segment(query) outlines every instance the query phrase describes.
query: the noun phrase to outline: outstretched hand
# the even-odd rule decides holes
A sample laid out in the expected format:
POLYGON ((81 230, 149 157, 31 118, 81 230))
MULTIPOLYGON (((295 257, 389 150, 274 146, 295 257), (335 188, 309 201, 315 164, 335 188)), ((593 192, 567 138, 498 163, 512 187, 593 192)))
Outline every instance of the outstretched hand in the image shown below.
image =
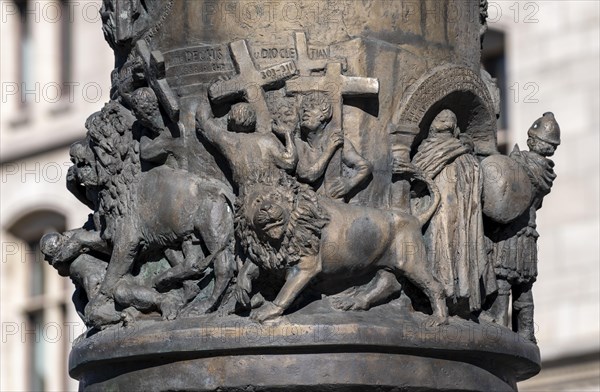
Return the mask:
POLYGON ((293 129, 284 122, 281 121, 277 119, 273 119, 271 122, 272 131, 277 135, 280 136, 284 136, 289 135, 293 133, 293 129))
POLYGON ((423 174, 423 173, 421 169, 420 169, 411 162, 399 160, 394 159, 393 163, 393 172, 397 174, 411 173, 424 175, 423 174))
POLYGON ((335 178, 328 187, 328 192, 329 196, 336 199, 342 197, 347 194, 350 190, 351 185, 347 179, 341 178, 335 178))

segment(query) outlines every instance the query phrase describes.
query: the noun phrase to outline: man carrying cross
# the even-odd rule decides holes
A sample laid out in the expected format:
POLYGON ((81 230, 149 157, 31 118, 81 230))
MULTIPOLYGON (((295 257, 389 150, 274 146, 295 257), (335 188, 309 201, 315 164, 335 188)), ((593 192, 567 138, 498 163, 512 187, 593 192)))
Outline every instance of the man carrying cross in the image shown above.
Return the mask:
POLYGON ((356 171, 355 175, 349 178, 340 176, 325 184, 325 192, 332 198, 342 198, 368 178, 372 172, 372 167, 370 163, 358 154, 352 143, 344 137, 341 128, 327 128, 332 118, 332 106, 325 94, 317 92, 307 94, 302 101, 301 118, 301 135, 295 139, 298 155, 298 162, 296 173, 300 180, 313 184, 316 188, 320 187, 326 170, 332 158, 339 148, 343 147, 341 158, 343 163, 356 171))
POLYGON ((318 189, 323 182, 325 194, 337 199, 341 199, 366 180, 372 174, 372 165, 360 156, 350 141, 343 136, 343 125, 342 120, 343 100, 344 96, 361 96, 379 94, 379 83, 377 79, 371 78, 346 76, 342 74, 342 65, 339 61, 326 64, 325 75, 302 76, 286 81, 286 90, 288 94, 299 93, 305 94, 301 112, 301 138, 296 138, 299 160, 296 174, 301 180, 311 183, 318 189), (342 163, 356 171, 353 177, 342 177, 342 163), (337 150, 342 146, 341 155, 337 150))
POLYGON ((271 134, 271 117, 265 97, 265 88, 276 86, 297 73, 295 62, 289 61, 259 71, 255 65, 245 40, 233 41, 229 46, 233 62, 238 74, 225 80, 218 80, 210 86, 208 92, 209 97, 214 103, 233 99, 242 98, 248 102, 252 107, 256 117, 256 133, 271 134))

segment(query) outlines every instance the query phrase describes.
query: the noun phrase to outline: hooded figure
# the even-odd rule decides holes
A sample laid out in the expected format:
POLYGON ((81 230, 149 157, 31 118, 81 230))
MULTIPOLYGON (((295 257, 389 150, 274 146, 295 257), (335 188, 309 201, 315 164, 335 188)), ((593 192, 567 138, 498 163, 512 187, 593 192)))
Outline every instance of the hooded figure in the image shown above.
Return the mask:
POLYGON ((420 145, 412 163, 433 179, 441 194, 441 202, 438 210, 429 223, 425 233, 430 269, 445 287, 446 294, 455 304, 454 312, 469 317, 469 312, 476 313, 480 311, 487 296, 496 291, 495 276, 486 256, 482 212, 482 179, 478 160, 471 153, 472 147, 460 140, 460 132, 455 114, 449 110, 443 110, 436 116, 431 125, 428 136, 420 145))

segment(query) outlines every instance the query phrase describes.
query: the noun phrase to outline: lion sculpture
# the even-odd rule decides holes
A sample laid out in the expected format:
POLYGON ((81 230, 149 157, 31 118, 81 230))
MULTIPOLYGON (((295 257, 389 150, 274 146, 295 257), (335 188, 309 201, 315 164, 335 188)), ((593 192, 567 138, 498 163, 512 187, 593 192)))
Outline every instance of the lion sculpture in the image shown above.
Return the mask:
MULTIPOLYGON (((422 227, 437 209, 440 197, 434 186, 430 184, 433 195, 431 205, 417 217, 391 208, 387 210, 348 204, 317 195, 312 189, 291 179, 257 183, 248 187, 238 202, 240 207, 236 214, 236 234, 248 260, 238 275, 238 285, 243 284, 245 288, 236 288, 236 296, 239 302, 240 291, 248 290, 247 278, 243 274, 256 275, 257 269, 248 266, 248 262, 257 266, 259 271, 285 270, 285 282, 272 302, 266 301, 251 313, 251 317, 260 322, 282 315, 310 283, 355 277, 375 272, 375 278, 368 286, 373 288, 362 305, 352 309, 367 309, 373 303, 381 300, 400 290, 398 277, 403 276, 421 290, 427 296, 433 311, 433 323, 446 323, 448 312, 442 285, 426 268, 426 251, 421 232, 422 227), (328 244, 335 244, 335 249, 326 249, 328 244)), ((338 302, 339 307, 346 309, 351 307, 338 302)))
POLYGON ((123 278, 130 273, 136 262, 144 262, 143 256, 153 251, 166 253, 170 249, 182 249, 187 279, 200 276, 211 263, 216 277, 212 295, 200 304, 195 301, 187 306, 196 306, 196 313, 206 312, 216 305, 225 291, 235 271, 235 262, 233 256, 233 226, 232 197, 225 187, 183 170, 160 166, 142 173, 139 157, 139 143, 134 136, 133 125, 135 118, 127 109, 115 102, 110 102, 99 112, 92 115, 87 121, 89 148, 93 153, 88 155, 91 161, 84 164, 80 163, 77 171, 85 174, 80 179, 82 188, 99 189, 97 210, 94 214, 98 223, 99 240, 106 241, 110 249, 110 257, 104 278, 96 295, 90 298, 85 310, 85 316, 89 325, 101 328, 117 320, 115 307, 112 302, 123 278), (205 258, 203 248, 208 250, 209 256, 205 258))

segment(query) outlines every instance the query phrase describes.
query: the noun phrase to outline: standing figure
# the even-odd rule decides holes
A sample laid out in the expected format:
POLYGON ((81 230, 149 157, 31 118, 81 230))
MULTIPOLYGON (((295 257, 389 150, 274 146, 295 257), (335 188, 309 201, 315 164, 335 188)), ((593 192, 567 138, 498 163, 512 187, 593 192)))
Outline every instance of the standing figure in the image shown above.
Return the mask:
POLYGON ((494 243, 492 254, 499 290, 498 295, 488 314, 497 322, 505 326, 509 326, 508 310, 509 306, 509 297, 512 290, 512 329, 524 338, 535 342, 533 318, 534 303, 533 303, 532 286, 537 276, 537 239, 539 235, 536 229, 536 211, 541 207, 543 199, 550 191, 556 175, 554 171, 554 162, 547 158, 554 154, 560 142, 560 128, 552 113, 546 113, 529 128, 527 145, 531 151, 521 151, 517 144, 509 156, 525 169, 534 190, 530 206, 526 211, 509 224, 499 227, 489 235, 494 243))
POLYGON ((421 143, 413 159, 412 163, 434 181, 441 195, 441 201, 438 211, 432 218, 425 233, 430 269, 443 284, 448 298, 454 301, 454 312, 468 318, 470 313, 476 313, 480 311, 487 296, 496 290, 495 276, 488 262, 485 248, 482 211, 482 180, 478 161, 472 154, 472 147, 460 140, 460 132, 455 114, 449 110, 442 110, 435 118, 431 124, 428 137, 421 143))
POLYGON ((372 165, 359 154, 349 140, 344 138, 342 130, 336 129, 326 129, 332 118, 333 108, 326 94, 320 93, 310 93, 304 97, 302 102, 301 121, 301 135, 295 139, 299 158, 296 173, 300 180, 314 185, 314 189, 320 187, 326 170, 331 160, 338 148, 342 147, 342 160, 343 164, 355 170, 355 174, 351 177, 337 177, 330 183, 325 185, 325 191, 331 198, 341 198, 366 180, 372 174, 372 165))

